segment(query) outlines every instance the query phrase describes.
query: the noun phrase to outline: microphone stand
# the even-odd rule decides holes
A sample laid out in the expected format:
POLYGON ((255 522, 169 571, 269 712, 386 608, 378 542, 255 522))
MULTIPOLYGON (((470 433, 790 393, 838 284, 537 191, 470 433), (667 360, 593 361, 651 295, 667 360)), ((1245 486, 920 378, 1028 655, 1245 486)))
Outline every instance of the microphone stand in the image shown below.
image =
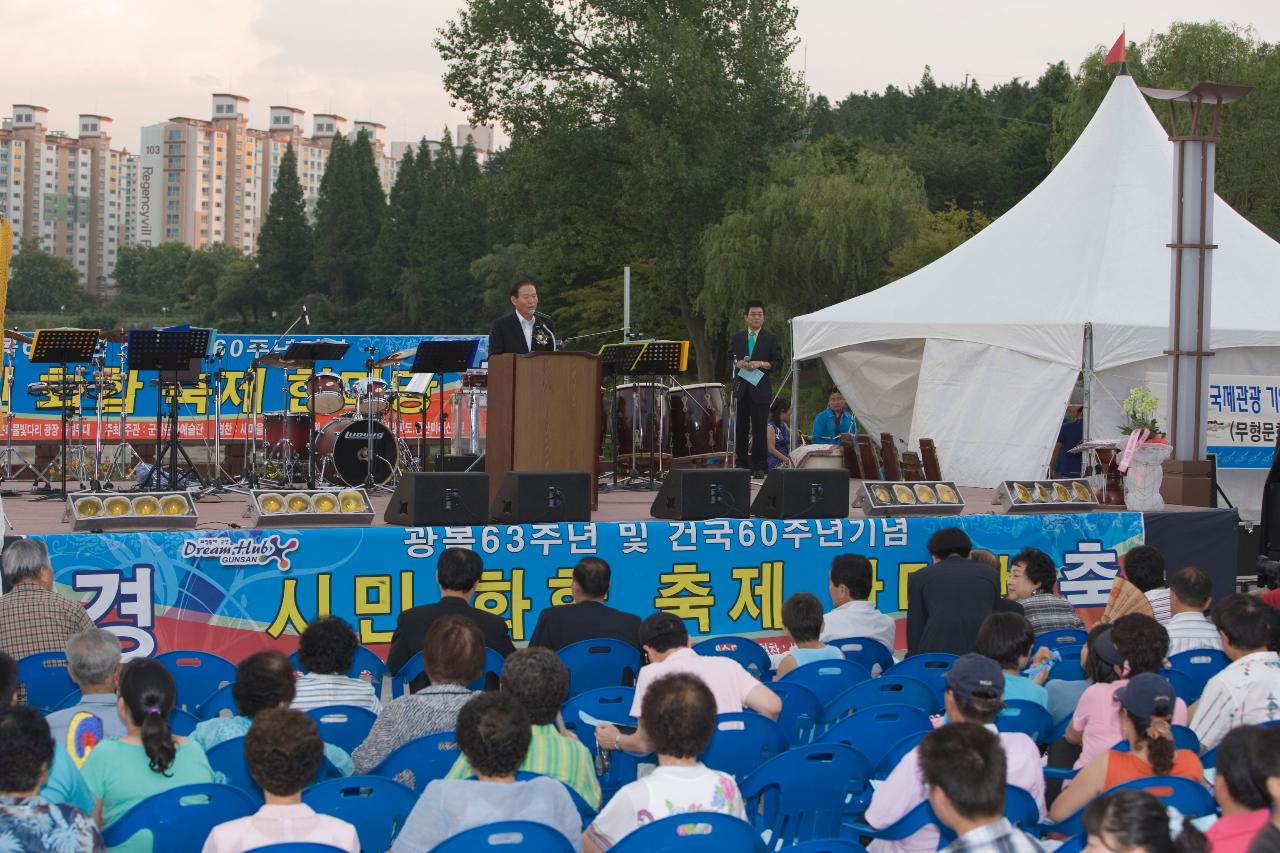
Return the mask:
MULTIPOLYGON (((249 377, 245 385, 250 401, 251 428, 249 432, 251 446, 246 477, 246 485, 252 490, 258 488, 260 477, 257 462, 257 444, 259 425, 258 397, 256 391, 259 377, 258 372, 262 356, 258 354, 252 359, 249 369, 249 377)), ((282 333, 278 333, 266 351, 274 353, 280 340, 291 332, 305 317, 309 327, 309 316, 304 305, 303 310, 282 333)))

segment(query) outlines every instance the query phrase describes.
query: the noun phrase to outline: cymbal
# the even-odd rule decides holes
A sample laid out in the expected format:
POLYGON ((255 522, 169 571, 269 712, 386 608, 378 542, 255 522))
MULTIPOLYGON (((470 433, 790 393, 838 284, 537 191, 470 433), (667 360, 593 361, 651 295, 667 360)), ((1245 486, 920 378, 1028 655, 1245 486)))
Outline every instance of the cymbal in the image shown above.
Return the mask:
POLYGON ((416 353, 417 348, 415 347, 393 352, 374 363, 373 368, 378 369, 395 365, 408 359, 416 353))
POLYGON ((102 330, 98 336, 103 340, 116 343, 126 343, 128 339, 128 330, 122 327, 114 329, 102 330))
POLYGON ((22 343, 30 344, 33 343, 33 338, 18 331, 17 330, 5 329, 3 334, 4 338, 18 341, 22 343))
POLYGON ((278 353, 270 353, 260 358, 259 363, 267 367, 288 370, 311 366, 312 362, 306 361, 285 359, 278 353))

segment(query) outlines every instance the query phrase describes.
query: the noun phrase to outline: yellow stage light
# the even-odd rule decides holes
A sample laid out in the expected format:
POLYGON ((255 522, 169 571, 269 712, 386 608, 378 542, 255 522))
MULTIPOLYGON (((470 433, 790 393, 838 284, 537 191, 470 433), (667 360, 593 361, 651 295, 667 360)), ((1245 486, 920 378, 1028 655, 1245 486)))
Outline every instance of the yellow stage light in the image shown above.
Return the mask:
POLYGON ((345 489, 340 491, 326 490, 254 491, 251 496, 253 500, 245 512, 245 518, 252 518, 251 528, 288 528, 304 526, 366 526, 372 523, 372 506, 364 489, 345 489))
POLYGON ((147 494, 131 497, 116 493, 83 493, 73 494, 64 516, 64 521, 70 521, 75 531, 144 530, 182 529, 194 527, 199 518, 191 496, 185 492, 171 493, 147 494))

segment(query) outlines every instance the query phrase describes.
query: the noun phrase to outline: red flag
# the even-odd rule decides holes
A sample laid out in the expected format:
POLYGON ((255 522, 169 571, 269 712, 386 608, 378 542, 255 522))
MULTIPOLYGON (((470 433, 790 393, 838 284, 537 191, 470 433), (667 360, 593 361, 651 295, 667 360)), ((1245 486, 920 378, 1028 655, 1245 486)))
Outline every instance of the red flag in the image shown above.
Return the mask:
POLYGON ((1115 42, 1107 54, 1104 60, 1104 66, 1117 62, 1125 62, 1125 34, 1122 30, 1121 34, 1115 42))

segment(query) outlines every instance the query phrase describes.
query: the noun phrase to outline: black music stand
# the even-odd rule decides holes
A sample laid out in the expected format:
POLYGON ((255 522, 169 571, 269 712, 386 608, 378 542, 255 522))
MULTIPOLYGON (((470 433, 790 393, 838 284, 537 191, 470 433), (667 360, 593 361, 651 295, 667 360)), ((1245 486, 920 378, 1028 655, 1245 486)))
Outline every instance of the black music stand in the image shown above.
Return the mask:
MULTIPOLYGON (((463 373, 472 367, 479 344, 478 339, 464 340, 424 341, 419 343, 409 370, 413 374, 433 373, 439 389, 439 454, 437 464, 439 471, 446 454, 446 449, 444 397, 445 393, 444 373, 463 373)), ((423 406, 425 411, 425 393, 423 394, 423 406)), ((371 458, 368 463, 371 471, 372 462, 371 458)))
MULTIPOLYGON (((327 338, 321 338, 309 341, 293 341, 280 356, 285 360, 310 363, 313 375, 315 362, 320 361, 341 360, 351 347, 348 342, 327 338)), ((307 488, 312 489, 316 488, 316 429, 313 392, 309 390, 307 403, 309 428, 308 449, 308 467, 307 488)))
POLYGON ((128 371, 157 371, 157 433, 156 454, 152 467, 137 490, 164 490, 159 475, 167 459, 169 468, 167 490, 178 490, 178 456, 182 457, 202 487, 206 485, 205 479, 181 443, 179 425, 179 408, 182 388, 198 386, 200 379, 200 362, 209 344, 210 330, 187 327, 173 327, 162 329, 133 329, 128 331, 128 371), (163 439, 162 412, 166 396, 169 403, 169 434, 167 440, 163 439))
POLYGON ((63 329, 36 330, 29 361, 33 363, 62 365, 62 378, 58 385, 60 389, 60 436, 61 488, 42 496, 37 500, 67 499, 67 427, 70 414, 70 405, 64 392, 72 390, 72 400, 78 399, 78 388, 67 382, 67 365, 73 363, 87 363, 91 361, 97 348, 100 333, 100 329, 63 329))

